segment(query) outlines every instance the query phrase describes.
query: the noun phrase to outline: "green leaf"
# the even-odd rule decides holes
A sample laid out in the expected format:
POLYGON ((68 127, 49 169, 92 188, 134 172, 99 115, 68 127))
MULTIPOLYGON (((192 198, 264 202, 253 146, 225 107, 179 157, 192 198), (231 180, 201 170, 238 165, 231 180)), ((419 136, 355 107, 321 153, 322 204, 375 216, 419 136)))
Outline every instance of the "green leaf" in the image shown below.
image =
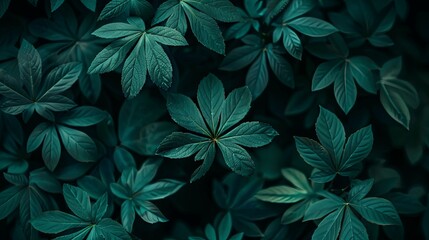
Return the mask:
POLYGON ((417 108, 419 104, 419 99, 418 94, 415 88, 409 83, 405 81, 393 78, 384 78, 379 82, 380 86, 380 100, 384 108, 389 115, 396 121, 402 125, 407 129, 409 129, 410 119, 410 112, 409 107, 413 108, 417 108))
POLYGON ((220 67, 221 70, 230 71, 235 71, 243 68, 249 65, 260 55, 260 51, 259 47, 246 45, 244 46, 238 47, 231 50, 223 60, 220 67))
POLYGON ((111 23, 104 25, 93 32, 92 35, 102 38, 110 39, 121 38, 141 33, 142 31, 141 29, 129 23, 115 22, 116 23, 111 23))
POLYGON ((210 132, 207 127, 199 110, 193 101, 189 97, 179 94, 169 94, 167 100, 167 108, 172 118, 176 123, 185 128, 191 131, 205 135, 210 136, 210 132))
POLYGON ((367 240, 369 239, 368 234, 364 225, 363 224, 356 216, 352 211, 351 208, 347 207, 345 211, 344 218, 340 235, 340 240, 367 240))
POLYGON ((391 59, 384 63, 380 70, 380 75, 385 78, 389 78, 389 77, 393 78, 398 77, 399 73, 400 74, 402 67, 402 59, 401 57, 397 57, 392 59, 391 59))
POLYGON ((223 218, 220 223, 218 227, 218 234, 219 240, 227 240, 230 234, 232 226, 232 218, 230 213, 227 213, 223 218))
POLYGON ((268 49, 267 54, 269 64, 275 75, 280 81, 282 83, 286 86, 293 88, 295 84, 294 81, 293 75, 293 71, 291 66, 287 60, 283 58, 281 54, 277 52, 275 48, 271 45, 268 49))
POLYGON ((108 3, 105 6, 101 12, 98 18, 98 21, 104 20, 118 15, 126 10, 129 6, 129 0, 113 0, 108 3))
POLYGON ((219 119, 220 113, 224 103, 225 97, 224 89, 222 83, 215 75, 210 74, 204 78, 199 84, 197 94, 198 104, 201 110, 203 116, 212 133, 216 132, 219 123, 219 119))
POLYGON ((268 13, 266 17, 266 22, 268 22, 270 21, 276 16, 287 6, 290 1, 288 0, 282 0, 278 1, 270 1, 266 4, 268 5, 267 7, 268 13))
POLYGON ((344 150, 344 154, 342 158, 339 170, 342 171, 352 167, 357 164, 361 161, 368 156, 371 151, 373 143, 373 137, 371 125, 357 131, 351 135, 348 139, 344 150))
POLYGON ((129 235, 121 225, 117 222, 109 218, 103 218, 96 226, 100 231, 103 238, 110 239, 117 239, 130 240, 131 238, 129 235))
POLYGON ((357 89, 353 79, 350 64, 346 62, 343 65, 341 69, 341 77, 336 79, 334 83, 334 91, 337 102, 340 106, 344 113, 348 114, 351 109, 355 103, 357 96, 357 89))
POLYGON ((183 46, 188 45, 187 41, 186 40, 179 31, 176 30, 172 28, 166 27, 157 26, 150 29, 146 32, 150 35, 148 37, 159 43, 170 46, 183 46))
POLYGON ((22 192, 22 187, 14 186, 11 187, 6 189, 1 192, 0 193, 0 219, 3 219, 10 215, 12 212, 16 210, 19 205, 21 197, 22 199, 24 192, 23 190, 22 192))
POLYGON ((349 202, 353 202, 358 201, 362 199, 368 194, 371 189, 373 185, 374 180, 372 179, 370 179, 362 181, 356 179, 352 181, 351 189, 348 194, 348 200, 349 202))
POLYGON ((343 207, 330 214, 322 220, 313 234, 312 237, 313 240, 336 240, 340 231, 341 227, 341 225, 344 213, 344 207, 343 207))
POLYGON ((203 162, 192 174, 190 182, 192 183, 193 182, 202 177, 207 173, 211 166, 214 160, 216 154, 215 145, 216 144, 208 143, 206 145, 202 147, 195 157, 195 160, 203 160, 203 162))
POLYGON ((263 51, 250 67, 247 73, 246 78, 246 84, 251 92, 253 98, 255 99, 260 96, 265 89, 268 83, 268 79, 269 77, 267 63, 266 54, 267 56, 266 51, 263 51))
POLYGON ((97 154, 97 147, 92 139, 88 135, 83 132, 64 126, 58 125, 57 128, 64 146, 68 153, 75 159, 82 162, 92 162, 96 160, 97 154))
POLYGON ((219 28, 216 22, 212 18, 205 14, 196 10, 190 6, 186 2, 182 2, 181 5, 189 21, 192 31, 199 42, 206 47, 220 54, 225 54, 225 45, 224 40, 222 36, 222 33, 219 28))
POLYGON ((1 1, 0 2, 0 18, 5 14, 8 9, 9 5, 11 0, 3 0, 1 1))
POLYGON ((89 74, 101 73, 105 73, 114 70, 119 67, 126 57, 126 55, 129 51, 139 39, 140 34, 135 34, 114 41, 96 55, 94 59, 88 69, 89 74))
POLYGON ((137 212, 142 219, 147 222, 153 224, 153 223, 162 222, 167 222, 168 220, 160 211, 155 205, 150 202, 146 201, 137 209, 137 212))
POLYGON ((297 150, 300 155, 304 160, 306 162, 313 167, 319 169, 329 171, 333 168, 331 160, 328 151, 321 145, 315 141, 311 139, 303 137, 298 137, 294 137, 295 141, 297 150))
POLYGON ((300 17, 288 22, 289 27, 290 26, 301 33, 308 36, 315 37, 322 37, 327 36, 333 33, 338 31, 338 29, 334 27, 334 26, 327 22, 313 17, 300 17))
POLYGON ((332 84, 335 80, 340 78, 341 69, 342 65, 342 61, 329 61, 321 64, 317 67, 316 71, 313 76, 312 83, 312 91, 315 91, 323 89, 327 87, 332 84))
POLYGON ((63 187, 63 195, 68 207, 71 209, 74 214, 85 221, 90 221, 92 220, 91 215, 91 205, 90 201, 89 196, 86 192, 79 188, 71 185, 65 184, 63 187))
POLYGON ((258 122, 246 122, 239 125, 224 135, 219 139, 222 143, 226 142, 248 147, 260 147, 269 144, 275 136, 279 135, 270 125, 258 122))
POLYGON ((283 18, 283 22, 286 22, 291 20, 308 12, 314 8, 315 7, 315 3, 314 1, 300 0, 293 0, 289 5, 284 13, 283 18))
POLYGON ((193 134, 187 133, 174 132, 163 140, 157 150, 157 154, 165 157, 174 158, 183 158, 188 157, 194 154, 212 142, 207 138, 201 137, 193 134))
POLYGON ((303 221, 306 221, 319 219, 343 207, 345 205, 341 202, 338 202, 331 199, 323 199, 309 205, 305 213, 303 221))
POLYGON ((127 58, 123 66, 121 80, 122 90, 126 98, 127 97, 134 97, 140 92, 144 85, 146 81, 147 69, 147 61, 144 61, 143 56, 145 55, 144 50, 145 48, 143 38, 140 39, 129 56, 127 58))
POLYGON ((294 203, 302 200, 305 198, 306 192, 302 190, 294 188, 287 186, 275 186, 259 191, 255 196, 255 197, 263 201, 275 203, 294 203))
POLYGON ((55 234, 71 229, 76 228, 84 227, 90 224, 89 222, 86 222, 75 216, 60 211, 54 210, 56 211, 50 211, 44 212, 40 215, 31 221, 32 226, 39 231, 46 233, 55 234))
POLYGON ((235 7, 229 0, 207 0, 199 1, 191 0, 187 0, 186 2, 213 18, 219 21, 226 22, 236 22, 241 20, 241 14, 239 8, 235 7))
POLYGON ((372 70, 376 69, 378 68, 376 64, 369 58, 367 57, 360 56, 356 57, 353 57, 349 59, 350 68, 352 73, 353 77, 359 85, 360 86, 368 92, 374 94, 376 93, 376 84, 372 70))
POLYGON ((341 122, 337 117, 337 116, 328 110, 320 106, 320 112, 316 122, 316 133, 320 142, 329 152, 332 159, 335 159, 335 164, 337 168, 340 163, 341 158, 343 154, 343 150, 346 139, 345 132, 344 128, 341 122))
POLYGON ((351 205, 363 218, 372 223, 380 225, 401 225, 401 221, 395 208, 390 201, 380 198, 372 197, 363 199, 358 202, 351 205))
POLYGON ((168 57, 161 46, 156 42, 147 37, 145 39, 145 47, 146 63, 148 71, 152 81, 159 87, 164 90, 168 89, 171 85, 172 81, 172 73, 173 71, 172 66, 168 57))
POLYGON ((281 172, 282 176, 290 182, 296 187, 300 189, 305 190, 308 192, 312 191, 312 188, 308 182, 308 179, 303 173, 296 169, 292 168, 285 168, 281 170, 281 172))
POLYGON ((232 91, 227 97, 224 103, 224 106, 221 111, 221 116, 220 125, 218 133, 221 134, 237 123, 245 117, 250 108, 250 104, 252 100, 252 96, 249 89, 246 87, 242 87, 244 88, 239 88, 232 91))
POLYGON ((82 70, 82 64, 74 62, 70 63, 63 64, 53 69, 49 73, 46 77, 45 82, 37 98, 40 100, 47 101, 47 98, 61 93, 70 88, 77 80, 82 70))
POLYGON ((221 151, 224 158, 225 162, 230 169, 239 174, 244 176, 248 176, 254 173, 255 165, 248 152, 241 147, 235 144, 226 143, 218 142, 218 145, 221 151))
POLYGON ((45 130, 45 135, 42 150, 42 156, 46 167, 51 171, 55 169, 59 162, 61 154, 61 146, 60 142, 56 128, 53 125, 51 126, 45 130))
POLYGON ((283 40, 283 44, 286 50, 295 58, 299 60, 301 60, 303 49, 300 38, 297 35, 297 34, 288 27, 282 27, 283 40))
POLYGON ((141 192, 138 196, 139 199, 146 200, 155 200, 162 199, 171 195, 178 191, 182 186, 183 188, 184 183, 182 182, 171 179, 163 179, 151 184, 147 185, 143 188, 141 192))
POLYGON ((105 193, 92 205, 91 212, 91 219, 95 220, 96 221, 100 221, 106 213, 108 205, 107 199, 107 193, 105 193))
POLYGON ((19 71, 21 80, 23 81, 25 86, 31 97, 35 97, 42 77, 42 61, 40 56, 37 50, 33 46, 33 45, 24 39, 18 52, 18 57, 17 55, 19 71))
POLYGON ((127 232, 132 232, 133 224, 135 219, 135 215, 134 204, 131 200, 126 200, 122 203, 121 208, 121 218, 122 224, 127 232))
POLYGON ((67 112, 63 115, 61 117, 59 120, 60 123, 71 126, 78 127, 86 127, 94 125, 101 122, 102 121, 107 117, 107 113, 95 107, 89 106, 81 106, 67 112))

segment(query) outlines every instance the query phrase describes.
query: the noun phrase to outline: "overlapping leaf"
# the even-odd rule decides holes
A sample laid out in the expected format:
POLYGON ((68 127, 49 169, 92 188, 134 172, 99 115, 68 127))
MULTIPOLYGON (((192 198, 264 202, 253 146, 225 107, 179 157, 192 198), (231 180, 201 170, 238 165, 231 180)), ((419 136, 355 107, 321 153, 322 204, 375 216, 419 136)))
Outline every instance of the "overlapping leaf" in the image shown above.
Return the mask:
POLYGON ((118 68, 123 62, 121 82, 123 91, 126 97, 134 97, 140 92, 146 81, 147 72, 152 80, 159 88, 166 90, 171 86, 173 70, 169 59, 162 46, 162 45, 173 46, 183 46, 188 44, 185 39, 176 29, 165 27, 154 27, 147 30, 144 22, 141 18, 133 17, 129 17, 126 23, 120 22, 110 23, 103 26, 96 30, 92 34, 98 37, 108 39, 116 39, 99 53, 92 62, 87 73, 104 73, 112 71, 118 68), (131 53, 127 56, 129 50, 131 53))
POLYGON ((159 155, 175 159, 189 157, 195 154, 195 161, 203 160, 203 164, 192 174, 191 182, 200 178, 208 171, 214 160, 217 150, 221 153, 225 162, 230 169, 239 174, 244 175, 251 175, 255 168, 254 163, 249 154, 241 147, 258 147, 266 145, 278 134, 273 128, 266 124, 258 122, 247 122, 237 126, 231 130, 230 129, 243 119, 249 110, 251 101, 251 94, 247 87, 236 89, 231 92, 225 100, 223 84, 213 75, 209 75, 202 80, 199 86, 197 95, 200 111, 195 104, 189 97, 179 94, 171 94, 167 100, 167 108, 173 120, 178 124, 193 133, 188 133, 176 132, 166 137, 161 143, 157 151, 159 155))
POLYGON ((239 20, 241 16, 239 10, 228 0, 204 0, 200 1, 192 0, 168 0, 159 6, 152 21, 152 24, 157 24, 165 21, 166 26, 177 30, 184 35, 187 31, 189 23, 191 30, 198 41, 207 48, 220 54, 225 54, 225 45, 221 30, 220 29, 215 20, 226 22, 235 22, 239 20))
POLYGON ((346 143, 344 128, 340 120, 331 112, 320 106, 320 113, 316 123, 316 132, 319 139, 320 143, 308 138, 302 137, 295 137, 296 147, 298 152, 305 162, 317 169, 312 175, 311 179, 316 182, 325 183, 333 180, 337 174, 343 176, 355 176, 360 170, 361 161, 367 157, 372 149, 373 137, 371 126, 360 129, 349 136, 346 143))
POLYGON ((255 35, 248 35, 241 40, 245 43, 245 45, 234 49, 225 57, 221 64, 220 69, 228 71, 236 71, 250 65, 250 66, 246 75, 246 84, 249 88, 254 98, 260 96, 267 86, 269 77, 268 66, 271 68, 275 76, 285 85, 292 88, 294 87, 294 81, 292 67, 283 56, 283 51, 279 47, 272 44, 264 44, 261 38, 255 35))
POLYGON ((151 182, 154 178, 162 160, 150 159, 145 161, 139 170, 137 171, 135 167, 125 169, 117 183, 111 183, 110 188, 113 194, 122 201, 121 208, 121 220, 124 227, 128 232, 132 231, 134 221, 136 212, 145 222, 151 223, 164 222, 169 221, 154 204, 149 201, 162 199, 175 193, 184 185, 184 183, 173 179, 162 179, 152 183, 151 182))

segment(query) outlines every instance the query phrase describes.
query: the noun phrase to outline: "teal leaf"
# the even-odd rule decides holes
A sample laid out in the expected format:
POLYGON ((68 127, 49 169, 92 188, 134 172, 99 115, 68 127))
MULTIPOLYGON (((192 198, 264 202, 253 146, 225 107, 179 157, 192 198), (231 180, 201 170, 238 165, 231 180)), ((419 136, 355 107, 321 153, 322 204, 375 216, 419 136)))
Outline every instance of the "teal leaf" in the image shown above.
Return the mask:
POLYGON ((159 44, 147 37, 145 40, 145 47, 146 63, 147 69, 152 80, 156 85, 162 89, 167 90, 171 86, 172 80, 173 70, 169 59, 167 55, 159 44))
POLYGON ((18 64, 20 75, 21 80, 23 80, 25 86, 30 95, 30 96, 34 98, 38 90, 39 85, 41 81, 42 75, 42 61, 40 56, 38 52, 29 42, 24 39, 18 52, 18 64))
POLYGON ((362 199, 368 194, 371 189, 373 185, 374 180, 372 179, 370 179, 362 181, 356 179, 352 181, 351 189, 348 194, 348 200, 349 202, 353 202, 358 201, 362 199))
POLYGON ((91 219, 92 219, 98 222, 99 221, 101 220, 106 213, 108 205, 107 199, 107 193, 105 193, 92 205, 91 212, 91 219))
POLYGON ((86 222, 79 218, 75 216, 59 211, 54 210, 56 211, 48 211, 43 213, 31 221, 32 226, 39 231, 46 233, 56 234, 70 229, 87 226, 90 222, 86 222))
POLYGON ((332 167, 331 159, 327 150, 321 145, 315 141, 311 139, 302 137, 294 137, 296 145, 297 150, 300 155, 304 160, 306 162, 313 167, 323 170, 329 171, 332 167))
POLYGON ((319 219, 324 217, 329 214, 330 214, 339 209, 343 207, 344 204, 341 202, 335 201, 331 199, 323 199, 309 205, 305 213, 303 221, 306 221, 319 219))
POLYGON ((206 143, 199 151, 195 157, 195 160, 203 160, 203 163, 192 173, 190 183, 194 182, 202 177, 207 173, 211 166, 215 158, 216 151, 215 149, 215 145, 211 143, 206 143))
POLYGON ((312 83, 312 91, 315 91, 323 89, 327 87, 333 83, 334 81, 340 77, 339 75, 341 71, 341 67, 342 65, 341 61, 330 61, 322 63, 318 66, 313 76, 312 83))
POLYGON ((162 44, 170 46, 183 46, 188 44, 186 40, 179 31, 176 30, 171 28, 165 27, 157 26, 148 30, 147 32, 149 35, 148 37, 162 44))
POLYGON ((288 25, 301 33, 308 36, 315 37, 323 37, 331 34, 338 31, 338 29, 334 27, 334 26, 327 22, 313 17, 302 17, 294 19, 289 22, 288 21, 288 25))
POLYGON ((88 73, 91 74, 100 73, 104 73, 112 71, 119 67, 126 57, 126 55, 128 52, 138 40, 140 35, 134 34, 114 41, 96 55, 94 59, 88 69, 88 73))
POLYGON ((341 163, 337 162, 340 161, 343 154, 343 150, 346 139, 345 132, 344 128, 341 122, 336 115, 331 112, 320 106, 320 113, 317 119, 316 124, 316 133, 321 144, 327 149, 331 156, 331 158, 336 160, 335 164, 338 166, 341 163))
POLYGON ((173 120, 178 124, 188 130, 205 135, 210 136, 210 132, 206 125, 202 116, 199 110, 193 101, 189 97, 179 94, 170 94, 167 99, 167 108, 173 120))
POLYGON ((269 64, 275 75, 280 81, 282 83, 286 86, 293 88, 295 84, 294 83, 293 72, 292 67, 286 59, 284 59, 280 53, 278 53, 274 47, 270 47, 267 52, 267 56, 269 64))
POLYGON ((182 182, 170 179, 164 179, 156 182, 152 184, 147 185, 142 189, 142 193, 138 196, 139 199, 146 200, 156 200, 165 198, 175 193, 182 187, 183 187, 184 183, 182 182))
POLYGON ((86 192, 79 188, 71 185, 65 184, 63 187, 63 192, 64 198, 67 204, 67 205, 74 214, 85 221, 89 221, 92 219, 91 216, 91 205, 90 201, 89 196, 86 192))
POLYGON ((340 171, 351 167, 355 165, 361 161, 368 156, 372 148, 373 142, 373 137, 371 125, 361 129, 350 135, 345 146, 343 157, 342 156, 340 171))
POLYGON ((275 203, 294 203, 302 200, 305 198, 306 192, 302 190, 287 186, 275 186, 259 191, 255 196, 255 197, 263 201, 275 203))
POLYGON ((197 39, 201 44, 210 49, 220 54, 225 54, 225 45, 222 33, 219 28, 215 20, 207 15, 201 12, 196 10, 189 5, 186 1, 181 4, 186 15, 189 21, 191 29, 197 39))
POLYGON ((220 113, 224 103, 225 98, 224 89, 222 83, 215 75, 210 74, 204 78, 200 83, 198 87, 197 96, 198 104, 201 110, 203 116, 212 133, 215 132, 218 126, 220 113))
POLYGON ((80 106, 69 111, 60 117, 59 122, 66 125, 77 127, 86 127, 94 125, 99 123, 104 120, 107 116, 107 113, 95 107, 89 106, 80 106))
POLYGON ((278 134, 270 125, 258 122, 246 122, 241 124, 234 128, 226 134, 220 139, 223 143, 224 142, 232 143, 247 147, 260 147, 269 144, 274 137, 278 135, 278 134))
POLYGON ((355 103, 357 96, 357 89, 355 84, 353 80, 350 64, 344 63, 341 70, 341 77, 336 79, 334 83, 334 89, 335 97, 342 110, 347 114, 351 109, 355 103))
POLYGON ((282 30, 283 40, 283 44, 285 48, 289 53, 291 55, 295 58, 301 61, 303 49, 301 41, 297 34, 289 28, 287 27, 283 27, 282 30))
POLYGON ((246 78, 246 84, 251 92, 253 98, 255 99, 260 96, 267 86, 269 77, 267 63, 266 51, 263 51, 256 59, 250 67, 247 73, 246 78))
POLYGON ((121 206, 121 220, 122 224, 127 231, 130 232, 132 231, 133 225, 135 219, 135 215, 134 204, 131 200, 127 200, 123 202, 121 206))
MULTIPOLYGON (((109 218, 104 218, 95 226, 100 230, 102 238, 111 239, 117 239, 130 240, 131 238, 129 235, 121 225, 117 222, 109 218)), ((98 238, 100 237, 99 235, 98 238)))
POLYGON ((408 82, 399 79, 398 76, 401 70, 402 64, 401 58, 395 58, 386 62, 382 67, 380 71, 380 75, 381 79, 378 83, 380 88, 380 100, 382 105, 386 111, 392 118, 403 126, 407 129, 409 129, 410 119, 411 119, 410 112, 410 108, 416 108, 419 104, 419 97, 417 92, 413 85, 408 82))
POLYGON ((183 158, 188 157, 194 154, 206 146, 211 143, 209 139, 192 134, 186 133, 175 132, 165 138, 161 143, 157 150, 157 154, 167 157, 172 158, 183 158))
POLYGON ((167 222, 168 220, 160 211, 155 205, 149 202, 145 202, 137 209, 137 213, 145 222, 153 224, 153 223, 162 222, 167 222))
POLYGON ((372 198, 367 198, 363 199, 358 202, 351 205, 363 218, 372 223, 380 225, 401 225, 401 221, 397 212, 395 208, 390 201, 382 198, 370 197, 372 198))
POLYGON ((21 198, 23 197, 24 191, 21 191, 23 187, 14 186, 6 189, 1 192, 0 193, 0 219, 4 219, 8 216, 14 211, 16 210, 19 205, 21 198))
POLYGON ((343 207, 330 214, 322 220, 313 234, 312 237, 313 240, 336 240, 340 232, 342 220, 343 220, 344 211, 344 207, 343 207))
POLYGON ((59 133, 61 137, 62 142, 66 150, 72 157, 78 161, 85 162, 92 162, 96 160, 97 154, 97 147, 94 142, 86 133, 64 126, 58 125, 57 128, 59 133))
POLYGON ((220 67, 221 70, 232 71, 238 70, 243 68, 251 64, 260 54, 260 50, 258 47, 245 45, 231 50, 223 60, 220 67))
POLYGON ((144 85, 146 81, 147 69, 147 62, 142 57, 145 53, 143 52, 144 48, 142 45, 145 43, 141 37, 137 44, 125 61, 123 66, 121 80, 122 90, 126 98, 127 97, 134 97, 140 92, 144 85))
POLYGON ((227 97, 225 101, 224 106, 221 111, 220 128, 218 132, 221 134, 237 123, 245 117, 249 110, 252 97, 250 90, 246 87, 242 87, 244 88, 239 88, 232 91, 227 97))
POLYGON ((340 240, 367 240, 369 239, 368 234, 364 225, 363 224, 353 212, 350 208, 346 208, 342 225, 342 227, 340 235, 340 240))
POLYGON ((248 152, 238 145, 229 143, 219 142, 218 145, 221 151, 224 158, 225 162, 230 169, 239 174, 244 176, 248 176, 254 173, 255 165, 248 152))

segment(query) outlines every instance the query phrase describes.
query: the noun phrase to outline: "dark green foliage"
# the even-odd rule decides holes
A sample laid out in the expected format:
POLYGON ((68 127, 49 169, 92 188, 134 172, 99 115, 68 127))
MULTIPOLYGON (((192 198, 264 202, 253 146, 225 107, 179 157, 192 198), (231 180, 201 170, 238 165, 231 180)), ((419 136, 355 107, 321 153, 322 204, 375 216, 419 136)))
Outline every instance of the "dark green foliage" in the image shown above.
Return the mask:
POLYGON ((230 240, 253 239, 272 240, 429 239, 428 181, 429 161, 429 50, 428 12, 425 1, 388 0, 119 0, 0 0, 0 228, 3 239, 101 239, 230 240))
POLYGON ((278 134, 271 126, 256 121, 243 123, 233 128, 232 127, 242 120, 249 111, 252 97, 247 87, 240 88, 233 90, 225 99, 224 88, 221 82, 213 75, 209 75, 202 80, 198 88, 197 97, 200 110, 189 97, 177 94, 171 94, 167 99, 167 108, 173 120, 181 126, 195 133, 189 133, 175 132, 165 138, 161 143, 157 151, 159 155, 171 158, 183 158, 188 157, 196 153, 194 161, 203 160, 202 165, 196 169, 192 175, 191 182, 192 182, 204 176, 211 166, 215 158, 217 152, 220 152, 227 166, 236 173, 246 176, 253 174, 255 166, 253 161, 247 151, 241 147, 260 147, 270 143, 273 138, 278 134))

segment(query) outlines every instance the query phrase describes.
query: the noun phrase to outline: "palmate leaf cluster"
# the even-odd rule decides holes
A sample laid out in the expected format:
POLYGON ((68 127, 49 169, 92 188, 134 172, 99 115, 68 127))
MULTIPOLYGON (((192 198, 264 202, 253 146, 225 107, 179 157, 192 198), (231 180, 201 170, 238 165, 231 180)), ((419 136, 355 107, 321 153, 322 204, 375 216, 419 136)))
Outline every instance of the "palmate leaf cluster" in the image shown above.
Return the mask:
POLYGON ((0 230, 4 239, 152 239, 230 240, 251 239, 273 240, 296 239, 429 239, 428 174, 429 168, 429 75, 427 15, 424 1, 390 0, 122 0, 0 0, 0 230))

